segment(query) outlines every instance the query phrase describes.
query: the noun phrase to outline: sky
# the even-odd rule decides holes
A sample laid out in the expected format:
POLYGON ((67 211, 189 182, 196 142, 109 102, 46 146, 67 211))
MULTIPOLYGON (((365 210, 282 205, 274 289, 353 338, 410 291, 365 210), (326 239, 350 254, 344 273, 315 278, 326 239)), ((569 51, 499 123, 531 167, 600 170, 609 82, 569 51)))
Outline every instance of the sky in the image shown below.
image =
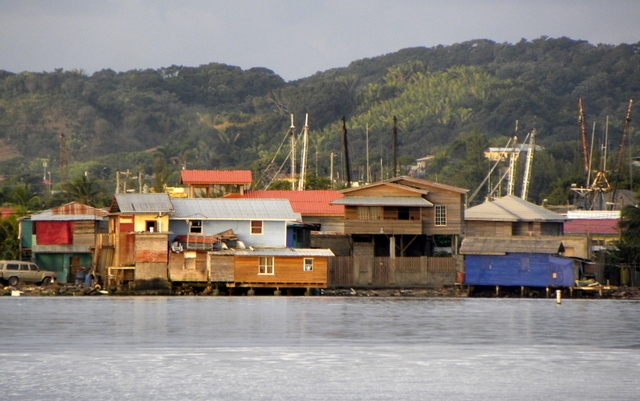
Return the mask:
POLYGON ((194 67, 215 62, 247 68, 266 67, 288 81, 311 76, 317 72, 347 66, 353 61, 395 52, 408 47, 448 45, 476 39, 487 39, 500 43, 518 43, 522 38, 530 41, 544 36, 552 38, 567 37, 596 44, 640 43, 640 0, 380 0, 0 0, 0 70, 15 72, 51 72, 55 69, 84 70, 88 75, 106 68, 121 72, 136 69, 157 69, 174 65, 194 67))

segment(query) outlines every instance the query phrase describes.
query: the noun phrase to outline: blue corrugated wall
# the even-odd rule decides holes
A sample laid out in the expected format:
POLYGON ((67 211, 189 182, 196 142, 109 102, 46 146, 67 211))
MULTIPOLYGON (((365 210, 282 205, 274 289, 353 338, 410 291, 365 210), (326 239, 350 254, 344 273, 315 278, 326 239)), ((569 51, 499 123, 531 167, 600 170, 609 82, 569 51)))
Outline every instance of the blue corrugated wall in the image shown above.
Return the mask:
POLYGON ((474 285, 489 285, 539 287, 566 287, 574 285, 575 276, 573 260, 566 258, 542 254, 509 254, 505 255, 465 255, 465 284, 474 285))

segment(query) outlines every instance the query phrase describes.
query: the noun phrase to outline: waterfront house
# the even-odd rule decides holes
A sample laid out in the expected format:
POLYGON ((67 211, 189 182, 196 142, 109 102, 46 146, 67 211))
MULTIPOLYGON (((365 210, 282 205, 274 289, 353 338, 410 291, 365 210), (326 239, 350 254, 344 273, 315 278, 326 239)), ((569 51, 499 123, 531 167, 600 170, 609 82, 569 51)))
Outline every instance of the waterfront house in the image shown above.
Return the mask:
POLYGON ((169 231, 169 217, 173 212, 173 207, 170 196, 164 192, 159 194, 115 194, 109 209, 109 231, 114 248, 113 257, 103 278, 109 284, 121 284, 127 282, 156 279, 167 280, 168 249, 169 231))
POLYGON ((284 199, 203 198, 173 199, 175 211, 170 220, 172 234, 170 238, 171 248, 169 267, 169 274, 172 281, 210 282, 210 270, 207 266, 207 253, 211 251, 221 251, 225 249, 264 248, 285 248, 287 244, 287 224, 300 220, 300 216, 293 211, 288 200, 284 199))
POLYGON ((207 268, 210 281, 231 289, 242 287, 251 289, 258 288, 269 288, 278 291, 282 288, 300 288, 305 289, 307 293, 314 288, 326 288, 328 277, 328 260, 334 256, 330 249, 290 248, 252 248, 246 249, 238 249, 208 252, 207 268))
POLYGON ((72 202, 61 206, 33 214, 20 220, 20 229, 19 236, 21 255, 35 262, 42 268, 56 272, 56 281, 63 283, 73 283, 79 274, 87 273, 97 267, 99 258, 96 253, 97 245, 100 240, 100 233, 107 233, 107 211, 76 202, 72 202))
POLYGON ((434 256, 438 245, 447 248, 449 253, 456 255, 460 237, 464 231, 464 201, 468 190, 427 180, 402 176, 360 187, 341 190, 344 197, 331 202, 334 205, 345 205, 344 232, 352 237, 353 245, 353 255, 360 256, 434 256))
MULTIPOLYGON (((295 247, 330 248, 335 255, 347 256, 351 253, 349 236, 344 233, 344 205, 335 205, 330 202, 345 196, 338 191, 334 190, 306 190, 302 191, 282 190, 249 190, 241 197, 256 199, 266 199, 271 198, 288 199, 294 212, 299 213, 302 221, 289 224, 289 236, 288 247, 295 247)), ((230 197, 240 197, 240 195, 230 195, 230 197)))
MULTIPOLYGON (((465 284, 479 286, 561 287, 573 285, 575 280, 579 277, 580 260, 568 258, 563 235, 563 226, 565 217, 517 197, 510 195, 469 208, 465 212, 466 227, 467 231, 459 252, 465 256, 465 284)), ((575 256, 575 248, 571 248, 571 255, 575 256)))

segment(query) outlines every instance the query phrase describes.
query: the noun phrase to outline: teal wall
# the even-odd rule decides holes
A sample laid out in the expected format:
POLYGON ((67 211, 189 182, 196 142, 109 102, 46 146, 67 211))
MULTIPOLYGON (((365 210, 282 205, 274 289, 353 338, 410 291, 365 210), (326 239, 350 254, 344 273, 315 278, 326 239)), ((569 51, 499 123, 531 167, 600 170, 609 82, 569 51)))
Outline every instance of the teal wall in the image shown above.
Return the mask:
POLYGON ((44 269, 56 272, 56 280, 61 283, 75 283, 75 276, 71 273, 70 258, 73 257, 80 257, 80 265, 83 267, 92 267, 92 253, 39 253, 34 255, 36 264, 42 269, 44 269))

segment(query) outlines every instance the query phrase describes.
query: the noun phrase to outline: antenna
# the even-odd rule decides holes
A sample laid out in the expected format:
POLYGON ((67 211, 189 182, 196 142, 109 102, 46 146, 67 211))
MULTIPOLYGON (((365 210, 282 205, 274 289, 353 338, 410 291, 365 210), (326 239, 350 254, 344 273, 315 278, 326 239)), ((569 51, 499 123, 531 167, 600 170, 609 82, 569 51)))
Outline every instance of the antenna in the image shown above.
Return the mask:
POLYGON ((295 190, 295 181, 296 161, 295 157, 296 139, 295 135, 294 116, 292 113, 290 116, 291 120, 291 124, 290 126, 289 133, 291 136, 290 141, 291 139, 291 148, 290 152, 291 158, 291 190, 295 190))
POLYGON ((306 114, 305 120, 305 124, 302 133, 303 137, 302 156, 301 164, 300 177, 298 185, 298 190, 300 191, 304 190, 306 170, 307 161, 308 139, 308 130, 309 132, 308 123, 308 114, 306 114))

